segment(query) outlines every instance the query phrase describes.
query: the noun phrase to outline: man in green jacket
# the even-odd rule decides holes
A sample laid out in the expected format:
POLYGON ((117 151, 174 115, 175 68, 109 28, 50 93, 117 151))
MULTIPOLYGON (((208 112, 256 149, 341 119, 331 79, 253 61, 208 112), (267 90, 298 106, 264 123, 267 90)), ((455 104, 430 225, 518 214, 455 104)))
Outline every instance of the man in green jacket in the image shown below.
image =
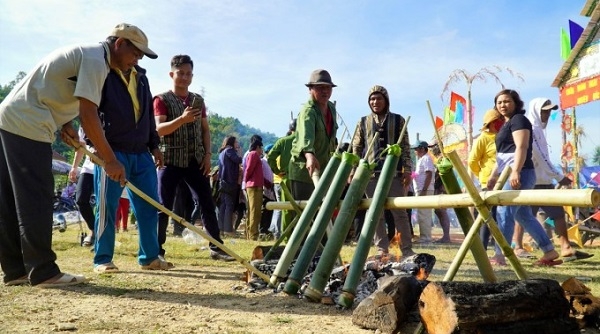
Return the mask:
MULTIPOLYGON (((268 154, 267 160, 270 167, 274 174, 274 185, 277 201, 285 200, 283 194, 282 188, 280 184, 283 183, 289 188, 289 182, 287 174, 289 163, 291 159, 291 152, 296 129, 296 124, 297 120, 293 119, 289 126, 289 130, 286 136, 279 138, 275 143, 268 154)), ((282 214, 280 210, 275 210, 271 227, 275 232, 272 231, 277 238, 286 228, 291 221, 290 216, 290 212, 284 209, 282 214)))
POLYGON ((293 142, 289 167, 288 176, 291 182, 291 191, 295 200, 308 200, 315 188, 311 178, 314 174, 318 174, 324 170, 332 154, 335 150, 336 134, 338 126, 336 120, 337 115, 334 104, 329 101, 333 88, 337 86, 332 82, 330 74, 325 70, 319 69, 312 72, 309 82, 305 85, 309 88, 310 99, 302 108, 297 119, 296 136, 293 142))

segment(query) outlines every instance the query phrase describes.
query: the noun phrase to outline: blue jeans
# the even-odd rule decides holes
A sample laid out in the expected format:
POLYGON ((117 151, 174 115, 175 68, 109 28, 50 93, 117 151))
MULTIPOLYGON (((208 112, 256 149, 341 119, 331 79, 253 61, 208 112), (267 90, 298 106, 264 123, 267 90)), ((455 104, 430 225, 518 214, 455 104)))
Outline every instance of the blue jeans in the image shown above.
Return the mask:
MULTIPOLYGON (((515 220, 524 228, 537 243, 542 251, 545 253, 554 249, 553 245, 542 226, 533 214, 530 206, 497 206, 497 219, 498 225, 504 236, 509 243, 513 236, 515 220)), ((533 189, 535 185, 536 179, 535 171, 532 169, 523 169, 520 174, 521 190, 533 189)), ((507 181, 502 190, 514 190, 508 181, 507 181)), ((497 242, 495 248, 495 253, 498 255, 502 254, 497 242)))
MULTIPOLYGON (((119 183, 108 178, 104 169, 96 164, 94 174, 96 199, 98 204, 95 219, 95 234, 96 239, 94 261, 95 266, 112 262, 114 254, 115 240, 115 220, 119 199, 124 189, 119 183)), ((159 254, 157 209, 147 201, 128 189, 128 194, 137 222, 139 238, 138 264, 146 265, 157 259, 159 254)), ((149 152, 134 154, 125 153, 116 151, 115 155, 125 168, 127 180, 137 187, 150 198, 158 201, 157 186, 157 176, 153 158, 149 152)))
MULTIPOLYGON (((280 210, 274 210, 269 230, 278 239, 281 234, 281 223, 282 211, 280 210)), ((274 192, 276 197, 276 201, 281 201, 281 185, 278 183, 274 183, 274 192)))

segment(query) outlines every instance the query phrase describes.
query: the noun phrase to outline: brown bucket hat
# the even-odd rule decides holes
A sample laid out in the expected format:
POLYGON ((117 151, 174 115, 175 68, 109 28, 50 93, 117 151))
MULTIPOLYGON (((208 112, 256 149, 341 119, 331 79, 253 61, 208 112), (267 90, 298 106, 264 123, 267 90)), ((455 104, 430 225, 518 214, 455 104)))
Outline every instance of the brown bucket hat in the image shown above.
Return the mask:
POLYGON ((333 87, 337 87, 332 81, 331 77, 328 71, 327 71, 323 69, 317 69, 312 72, 309 81, 305 86, 310 87, 316 85, 329 85, 333 87))

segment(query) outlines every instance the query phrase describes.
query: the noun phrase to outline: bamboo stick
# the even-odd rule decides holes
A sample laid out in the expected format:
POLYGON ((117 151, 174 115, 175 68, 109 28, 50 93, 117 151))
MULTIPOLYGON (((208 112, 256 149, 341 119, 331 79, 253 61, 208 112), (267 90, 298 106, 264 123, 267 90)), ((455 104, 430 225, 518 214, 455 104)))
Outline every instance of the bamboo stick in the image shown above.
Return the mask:
POLYGON ((289 198, 292 206, 296 214, 295 216, 289 224, 287 224, 284 230, 274 244, 263 258, 264 262, 269 260, 273 254, 275 249, 287 238, 291 235, 294 228, 298 221, 302 211, 293 198, 289 189, 283 179, 280 185, 282 190, 285 198, 289 198))
MULTIPOLYGON (((481 275, 485 282, 495 282, 498 280, 488 259, 486 251, 481 240, 478 238, 471 241, 470 249, 481 275)), ((456 152, 451 152, 444 157, 438 160, 437 168, 441 179, 444 185, 446 192, 451 193, 460 193, 462 192, 455 174, 454 173, 453 165, 447 157, 451 156, 454 153, 457 157, 456 152)), ((468 208, 454 208, 457 217, 464 234, 467 235, 473 224, 473 217, 468 208)), ((461 165, 457 167, 465 168, 461 165)))
POLYGON ((270 287, 276 287, 279 281, 287 276, 287 272, 298 250, 311 223, 328 188, 341 161, 340 155, 336 153, 330 159, 320 180, 308 201, 308 205, 304 208, 297 224, 292 233, 269 281, 270 287))
POLYGON ((369 182, 374 165, 370 165, 366 160, 361 159, 349 187, 346 196, 343 201, 335 223, 333 227, 332 236, 326 244, 321 257, 313 274, 309 287, 305 290, 304 295, 309 301, 320 302, 322 294, 330 276, 334 266, 334 259, 340 252, 357 211, 357 204, 360 200, 369 182))
MULTIPOLYGON (((479 238, 479 231, 485 220, 490 226, 494 225, 496 231, 498 228, 488 208, 487 212, 479 211, 479 214, 466 236, 443 279, 443 281, 451 281, 455 276, 457 271, 473 241, 479 238)), ((498 179, 494 187, 495 191, 502 188, 510 175, 510 166, 507 166, 498 179)), ((497 232, 502 235, 500 231, 497 232)))
MULTIPOLYGON (((359 159, 355 154, 349 153, 343 153, 341 163, 337 170, 330 187, 323 201, 323 203, 316 217, 308 234, 297 259, 284 287, 283 291, 290 295, 296 294, 300 288, 300 283, 306 272, 327 229, 336 206, 336 202, 340 199, 349 175, 359 159)), ((328 235, 328 243, 331 236, 331 232, 328 235)))
POLYGON ((518 278, 521 279, 527 279, 527 274, 515 254, 509 242, 504 237, 495 223, 489 223, 489 219, 491 215, 489 209, 484 204, 483 200, 478 195, 477 191, 466 170, 456 152, 451 152, 448 156, 449 158, 456 167, 457 172, 463 181, 468 193, 473 197, 477 209, 484 217, 484 219, 488 220, 488 224, 496 242, 510 263, 518 278))
MULTIPOLYGON (((511 205, 560 206, 569 205, 581 207, 597 206, 600 205, 600 192, 593 189, 559 189, 549 192, 546 190, 537 189, 533 190, 503 190, 483 191, 478 193, 487 205, 495 206, 502 205, 506 206, 511 205)), ((445 208, 470 207, 474 205, 473 200, 468 194, 463 193, 459 194, 449 194, 415 197, 388 197, 385 204, 385 209, 428 208, 445 208)), ((282 210, 291 209, 289 202, 281 201, 283 202, 270 202, 266 204, 266 208, 270 210, 282 210)), ((373 199, 362 199, 358 208, 360 210, 367 210, 372 204, 373 199)), ((307 201, 297 201, 298 206, 303 209, 306 205, 307 201)))
MULTIPOLYGON (((129 188, 134 193, 159 210, 170 216, 173 220, 199 235, 213 244, 223 251, 237 260, 241 264, 267 283, 269 280, 269 276, 260 271, 232 250, 212 237, 207 233, 188 222, 183 218, 174 213, 152 198, 147 195, 127 180, 125 186, 129 188)), ((105 167, 105 162, 87 149, 87 148, 71 138, 70 139, 70 143, 69 144, 86 155, 90 157, 93 162, 101 167, 105 167)))
POLYGON ((359 279, 362 274, 363 270, 377 225, 380 223, 380 219, 383 212, 386 196, 389 192, 393 179, 398 173, 397 168, 402 150, 399 145, 404 137, 410 117, 408 117, 400 133, 397 143, 388 147, 386 157, 372 197, 373 203, 366 213, 364 222, 355 253, 340 296, 338 300, 338 304, 343 307, 348 308, 352 306, 354 300, 359 279))

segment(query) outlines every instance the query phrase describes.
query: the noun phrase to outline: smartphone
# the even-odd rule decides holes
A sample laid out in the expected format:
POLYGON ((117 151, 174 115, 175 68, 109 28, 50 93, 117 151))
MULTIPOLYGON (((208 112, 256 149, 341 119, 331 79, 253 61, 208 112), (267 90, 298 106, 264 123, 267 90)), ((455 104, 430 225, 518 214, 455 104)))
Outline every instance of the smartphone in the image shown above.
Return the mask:
POLYGON ((200 99, 195 96, 193 96, 192 102, 190 106, 195 109, 197 109, 201 107, 201 103, 200 99))

